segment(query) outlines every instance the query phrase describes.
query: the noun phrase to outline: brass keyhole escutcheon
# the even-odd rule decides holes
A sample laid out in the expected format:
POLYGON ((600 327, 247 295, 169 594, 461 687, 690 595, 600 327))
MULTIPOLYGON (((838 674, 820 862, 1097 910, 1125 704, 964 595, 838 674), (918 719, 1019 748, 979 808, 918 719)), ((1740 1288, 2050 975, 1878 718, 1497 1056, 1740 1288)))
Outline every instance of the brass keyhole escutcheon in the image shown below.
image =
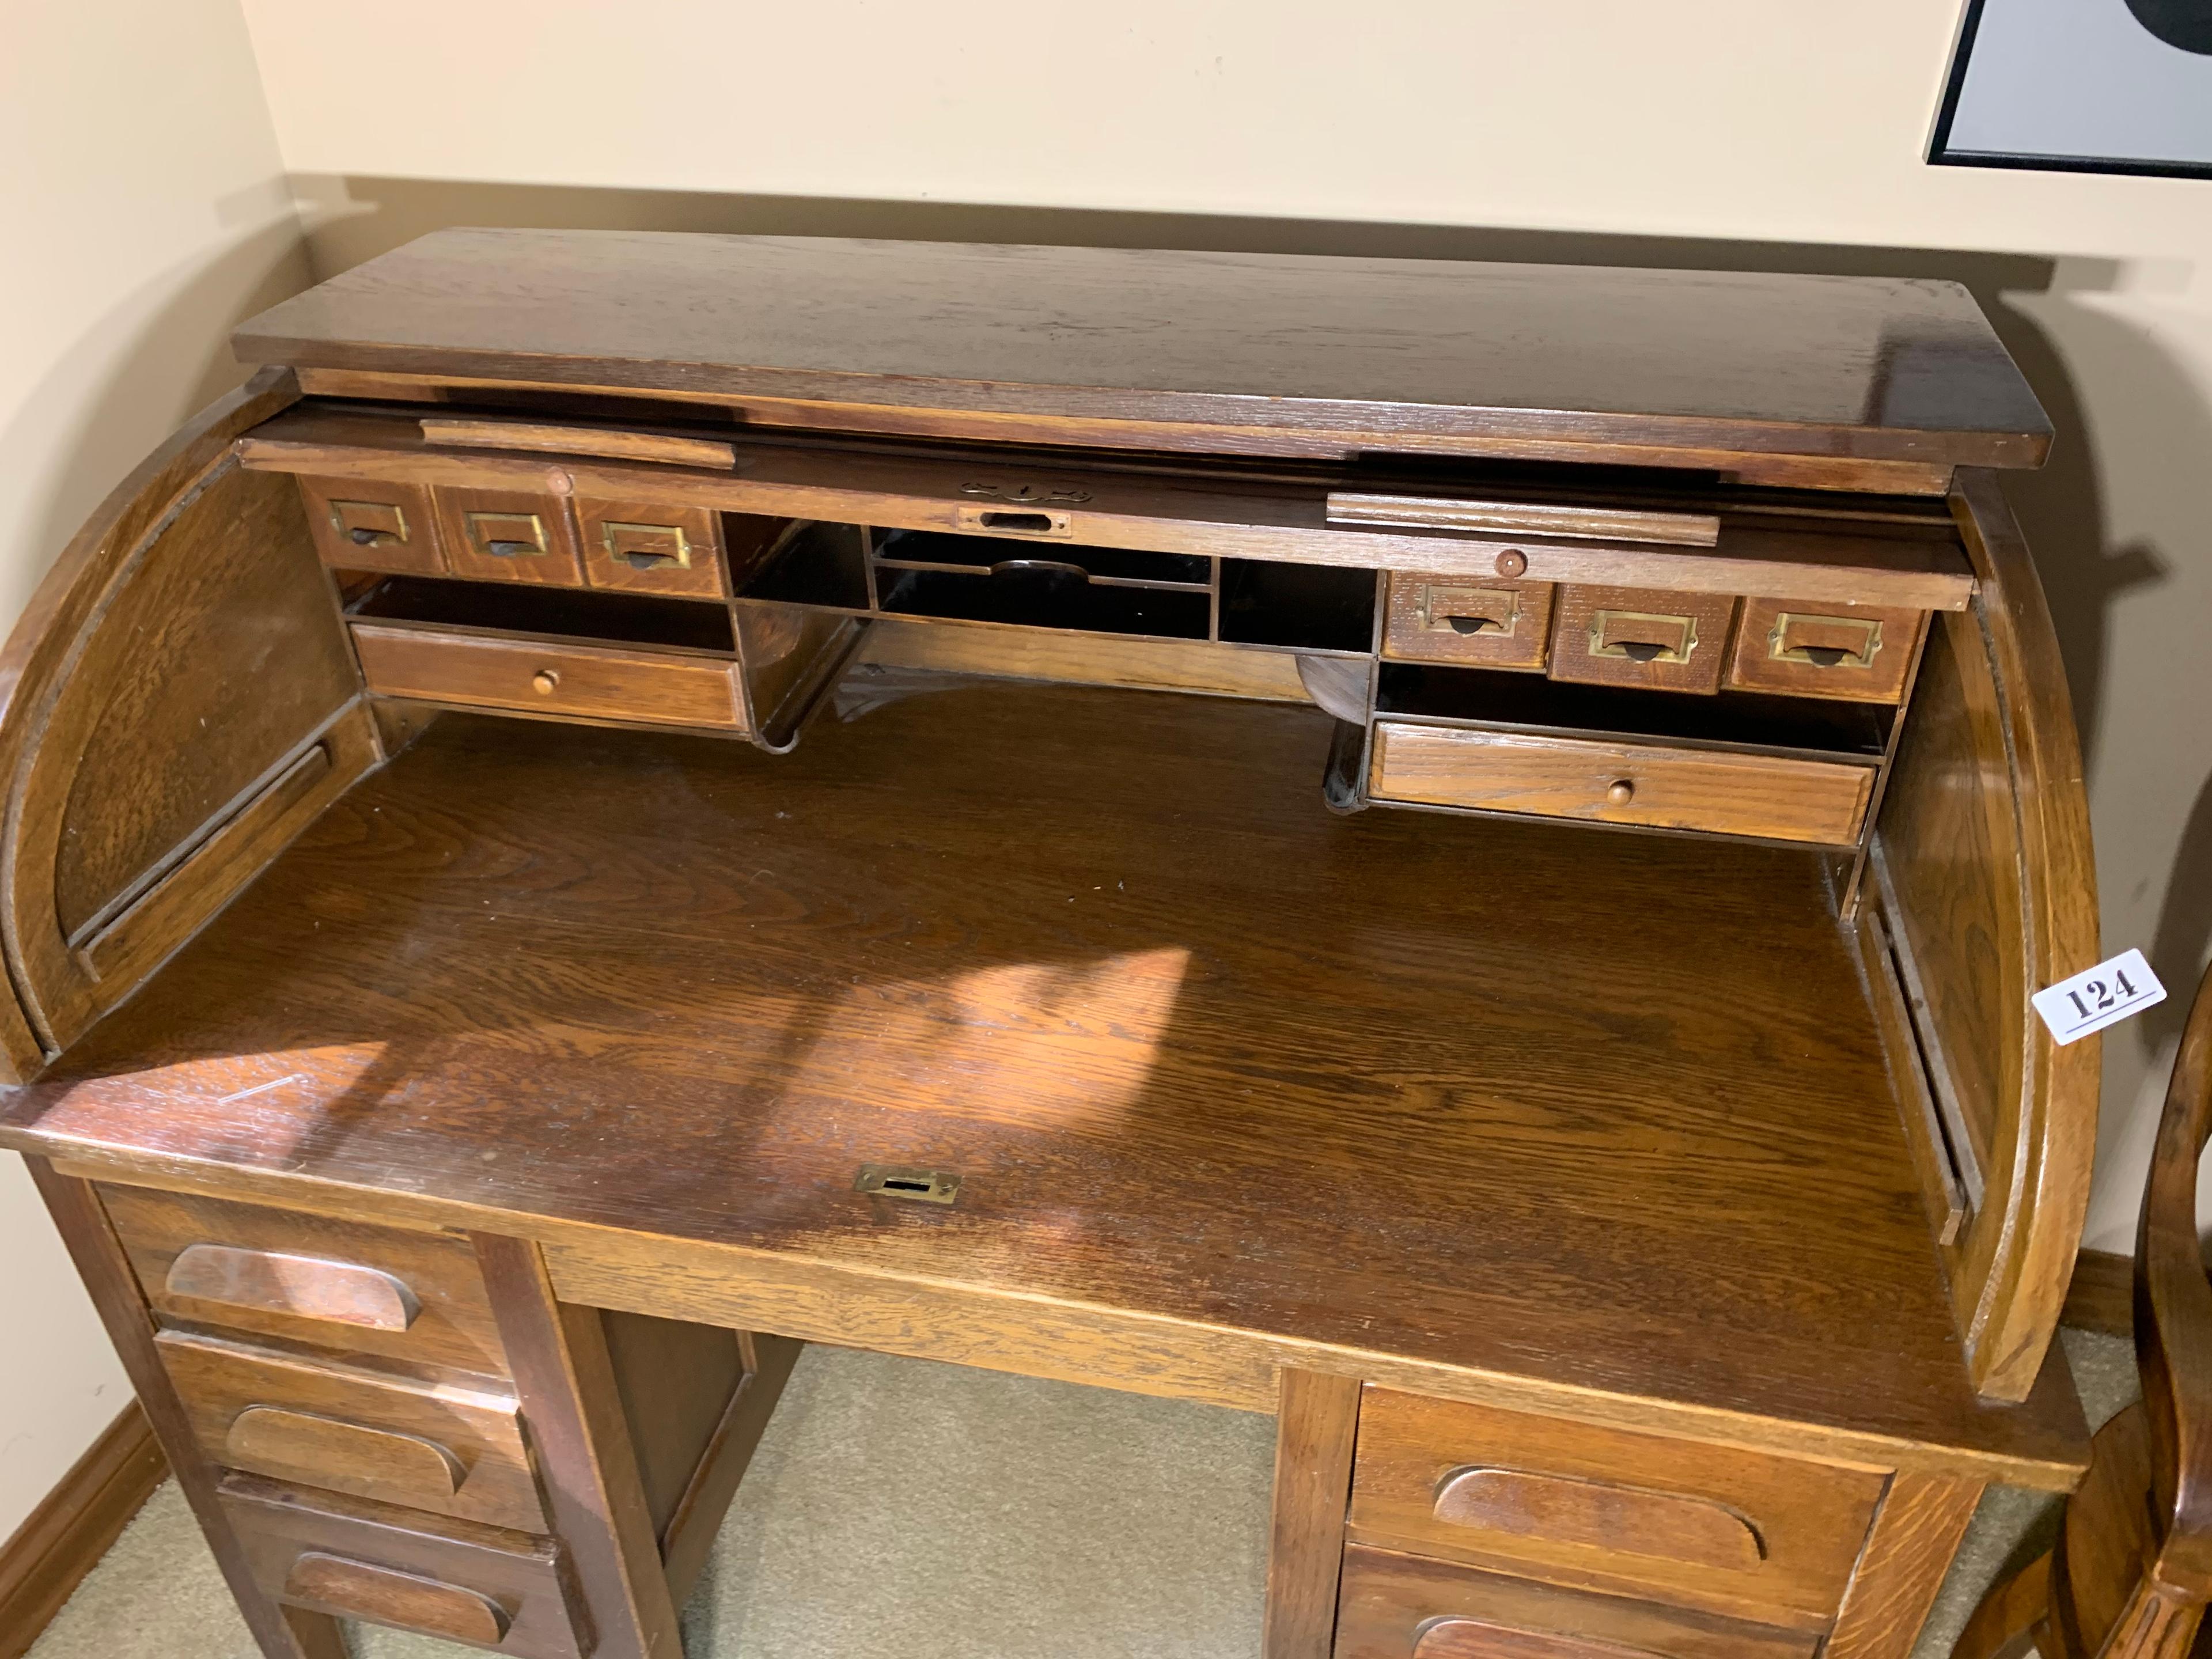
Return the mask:
POLYGON ((1616 807, 1626 806, 1632 802, 1636 792, 1632 779, 1620 778, 1613 781, 1607 789, 1607 799, 1609 804, 1616 807))
POLYGON ((533 677, 531 683, 533 690, 540 695, 551 696, 558 687, 560 677, 557 672, 550 668, 538 671, 533 677))

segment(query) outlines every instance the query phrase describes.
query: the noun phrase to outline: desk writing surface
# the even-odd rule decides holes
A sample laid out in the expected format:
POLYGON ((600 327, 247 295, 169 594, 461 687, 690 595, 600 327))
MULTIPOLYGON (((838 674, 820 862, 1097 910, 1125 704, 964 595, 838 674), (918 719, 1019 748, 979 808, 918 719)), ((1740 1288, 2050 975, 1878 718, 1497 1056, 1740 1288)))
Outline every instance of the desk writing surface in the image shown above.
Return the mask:
POLYGON ((338 804, 148 988, 7 1107, 8 1141, 59 1157, 96 1147, 179 1165, 223 1166, 869 1265, 885 1271, 1284 1334, 1638 1396, 1682 1400, 2029 1457, 2066 1457, 2066 1426, 2035 1407, 1985 1409, 1972 1397, 1872 1020, 1810 858, 1782 850, 1396 813, 1331 817, 1316 789, 1330 723, 1312 708, 1001 684, 922 696, 811 734, 784 758, 714 741, 450 715, 338 804), (864 1160, 955 1169, 966 1182, 957 1206, 887 1204, 850 1190, 864 1160))
POLYGON ((1971 296, 1957 284, 1926 280, 1159 251, 522 229, 447 229, 370 261, 248 321, 234 338, 241 359, 310 368, 454 375, 658 391, 1100 418, 1442 434, 1544 435, 1581 441, 1666 442, 1954 465, 2037 465, 2049 447, 2049 422, 1971 296))

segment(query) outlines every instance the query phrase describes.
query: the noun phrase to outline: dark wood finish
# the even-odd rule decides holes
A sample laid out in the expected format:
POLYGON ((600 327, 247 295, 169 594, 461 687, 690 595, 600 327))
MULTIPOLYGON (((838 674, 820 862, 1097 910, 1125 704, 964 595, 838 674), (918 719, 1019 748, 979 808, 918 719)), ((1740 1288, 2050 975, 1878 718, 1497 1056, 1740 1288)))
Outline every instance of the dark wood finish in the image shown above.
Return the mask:
POLYGON ((0 1659, 21 1659, 168 1473, 167 1463, 141 1407, 133 1400, 0 1547, 0 1659))
POLYGON ((1368 788, 1376 799, 1848 847, 1858 837, 1875 772, 1869 766, 1759 754, 1428 725, 1387 720, 1376 722, 1368 788))
POLYGON ((1817 1632, 1826 1630, 1856 1565, 1884 1484, 1880 1474, 1369 1389, 1364 1409, 1349 1528, 1353 1541, 1445 1559, 1605 1594, 1642 1595, 1674 1605, 1817 1632))
POLYGON ((624 1312, 602 1315, 610 1363, 632 1440, 655 1536, 664 1536, 695 1473, 747 1375, 744 1337, 726 1329, 624 1312))
POLYGON ((2124 1338, 2133 1335, 2133 1256, 2085 1249, 2078 1253, 2062 1310, 2061 1324, 2124 1338))
POLYGON ((350 629, 369 687, 380 694, 468 707, 644 724, 745 730, 738 670, 735 662, 636 647, 545 641, 357 622, 350 629))
POLYGON ((1080 504, 1054 510, 1065 539, 1082 544, 1494 580, 1501 558, 1521 562, 1515 577, 1726 594, 1758 593, 1813 605, 1851 602, 1956 611, 1970 601, 1975 582, 1948 521, 1848 511, 1729 512, 1711 550, 1464 531, 1332 524, 1325 510, 1331 476, 1280 475, 1217 462, 1083 464, 1060 454, 916 445, 890 450, 831 439, 750 439, 737 473, 586 459, 543 460, 436 449, 405 419, 307 406, 270 421, 240 444, 241 464, 252 468, 465 489, 640 500, 746 514, 973 534, 981 508, 967 486, 1003 479, 1006 487, 1080 494, 1080 504))
POLYGON ((1393 572, 1388 580, 1382 656, 1388 659, 1541 671, 1547 659, 1551 634, 1553 589, 1550 583, 1497 580, 1480 582, 1449 581, 1393 572))
POLYGON ((394 1332, 405 1332, 419 1311, 419 1304, 404 1282, 388 1273, 356 1264, 197 1243, 175 1257, 161 1289, 179 1300, 212 1301, 265 1315, 275 1314, 394 1332))
POLYGON ((1875 1517, 1873 1528, 1823 1654, 1823 1659, 1908 1659, 1981 1495, 1982 1482, 1906 1472, 1894 1476, 1875 1517))
POLYGON ((658 434, 613 430, 576 425, 427 416, 419 422, 425 441, 434 445, 539 452, 565 455, 585 455, 697 467, 734 467, 737 457, 732 445, 715 441, 658 434))
MULTIPOLYGON (((745 1372, 659 1534, 662 1554, 672 1598, 681 1606, 703 1569, 725 1515, 769 1420, 804 1345, 795 1340, 762 1334, 739 1334, 739 1348, 746 1356, 745 1372)), ((625 1407, 641 1448, 651 1432, 626 1399, 625 1407)))
POLYGON ((519 1531, 544 1531, 545 1517, 513 1398, 450 1383, 418 1382, 252 1348, 224 1340, 164 1333, 158 1349, 210 1462, 519 1531))
POLYGON ((309 528, 323 562, 334 568, 435 574, 447 569, 428 489, 396 481, 300 476, 299 482, 309 528))
POLYGON ((1823 1455, 1980 1470, 2027 1486, 2070 1485, 2083 1437, 2062 1377, 2024 1412, 1973 1401, 1875 1031, 1834 1011, 1862 1005, 1852 945, 1834 925, 1817 862, 1799 852, 1408 813, 1330 817, 1314 799, 1334 723, 1310 708, 1068 689, 992 687, 911 699, 771 758, 737 744, 446 719, 343 802, 167 975, 6 1109, 7 1143, 77 1160, 434 1224, 497 1212, 544 1242, 568 1299, 1272 1408, 1277 1369, 1321 1352, 1388 1386, 1823 1455), (971 1195, 945 1225, 851 1191, 867 1160, 958 1168, 971 1195), (1792 1110, 1746 1114, 1736 1081, 1780 1053, 1792 1110), (1116 1231, 1070 1239, 1065 1217, 1103 1192, 1141 1194, 1116 1231), (1563 1212, 1603 1243, 1561 1255, 1563 1212), (654 1109, 631 1109, 648 1044, 654 1109), (1060 988, 1046 1024, 1026 1014, 1042 982, 1060 988), (1553 1102, 1541 1133, 1518 1126, 1529 1100, 1553 1102), (1681 974, 1681 939, 1698 939, 1702 975, 1681 974))
MULTIPOLYGON (((296 1210, 281 1210, 135 1186, 102 1185, 100 1194, 154 1312, 165 1324, 222 1328, 300 1343, 494 1377, 505 1375, 504 1358, 471 1245, 454 1234, 362 1224, 296 1210), (350 1291, 337 1301, 324 1268, 353 1269, 401 1286, 416 1311, 400 1330, 342 1316, 358 1311, 362 1302, 350 1291), (201 1246, 247 1258, 218 1277, 190 1271, 179 1279, 178 1264, 201 1246)), ((372 1286, 372 1308, 387 1308, 380 1286, 372 1286)))
POLYGON ((1730 647, 1735 602, 1726 596, 1576 584, 1561 587, 1555 606, 1547 672, 1554 679, 1679 692, 1717 692, 1730 647))
POLYGON ((441 485, 433 492, 447 566, 453 574, 477 579, 581 586, 584 578, 569 503, 559 496, 501 489, 469 489, 441 485))
POLYGON ((1334 1643, 1340 1576, 1362 1389, 1355 1378, 1288 1369, 1281 1372, 1262 1652, 1264 1659, 1329 1659, 1334 1643))
POLYGON ((682 1647, 677 1614, 599 1310, 558 1303, 538 1246, 526 1240, 478 1234, 476 1242, 545 1481, 545 1492, 554 1523, 572 1559, 580 1595, 597 1638, 596 1659, 680 1659, 682 1647))
POLYGON ((234 340, 244 362, 477 380, 526 380, 692 396, 832 404, 850 429, 898 429, 901 412, 977 430, 1146 447, 1443 450, 1546 457, 1629 449, 1662 464, 1711 465, 1710 453, 1897 461, 1917 467, 2040 463, 2050 426, 1971 298, 1949 284, 1891 280, 1166 252, 568 231, 446 230, 378 258, 249 321, 234 340))
POLYGON ((724 570, 719 514, 708 509, 646 501, 579 499, 576 503, 586 580, 593 587, 710 599, 722 597, 729 590, 724 570))
POLYGON ((1624 1596, 1596 1595, 1354 1544, 1346 1549, 1334 1659, 1455 1659, 1469 1653, 1593 1658, 1626 1652, 1676 1659, 1809 1659, 1820 1648, 1818 1634, 1759 1626, 1624 1596), (1431 1632, 1446 1632, 1431 1645, 1431 1632))
POLYGON ((1505 533, 1559 534, 1592 539, 1639 541, 1663 544, 1710 547, 1718 540, 1721 522, 1717 515, 1561 505, 1543 502, 1486 501, 1436 495, 1332 491, 1327 501, 1328 517, 1337 522, 1474 529, 1505 533))
POLYGON ((43 1158, 27 1158, 29 1170, 88 1291, 187 1503, 202 1527, 212 1554, 264 1659, 349 1659, 337 1621, 321 1613, 283 1607, 257 1581, 248 1552, 217 1496, 217 1470, 201 1453, 187 1413, 155 1348, 154 1322, 92 1184, 58 1174, 43 1158))
POLYGON ((1865 605, 1842 605, 1814 609, 1769 599, 1746 599, 1737 622, 1735 650, 1728 671, 1728 684, 1737 689, 1893 704, 1902 701, 1924 617, 1918 611, 1865 605))
POLYGON ((560 1550, 547 1540, 319 1492, 303 1492, 276 1483, 233 1474, 223 1480, 220 1499, 226 1525, 233 1528, 261 1591, 316 1618, 361 1619, 482 1646, 522 1659, 586 1659, 595 1651, 588 1625, 580 1618, 560 1550))

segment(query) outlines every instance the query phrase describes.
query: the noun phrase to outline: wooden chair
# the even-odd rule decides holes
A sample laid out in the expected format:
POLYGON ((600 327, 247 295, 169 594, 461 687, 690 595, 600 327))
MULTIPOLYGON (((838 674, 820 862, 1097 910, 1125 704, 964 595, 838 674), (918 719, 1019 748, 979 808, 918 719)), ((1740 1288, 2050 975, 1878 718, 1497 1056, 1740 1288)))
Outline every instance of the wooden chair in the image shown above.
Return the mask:
POLYGON ((2114 1418, 2094 1438, 2092 1468, 2068 1505, 2060 1536, 2051 1549, 1989 1593, 1965 1631, 1953 1659, 2212 1659, 2212 1626, 2201 1625, 2212 1589, 2212 1291, 2197 1231, 2197 1165, 2212 1129, 2212 973, 2200 984, 2168 1089, 2139 1230, 2134 1284, 2134 1332, 2144 1398, 2114 1418))

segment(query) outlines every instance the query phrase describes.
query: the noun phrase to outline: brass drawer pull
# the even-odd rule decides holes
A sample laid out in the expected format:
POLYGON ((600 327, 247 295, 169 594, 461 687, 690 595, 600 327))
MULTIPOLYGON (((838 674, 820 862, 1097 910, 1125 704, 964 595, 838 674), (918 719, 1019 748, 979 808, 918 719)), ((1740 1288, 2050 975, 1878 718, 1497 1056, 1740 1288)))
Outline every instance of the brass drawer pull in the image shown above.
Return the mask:
POLYGON ((1592 614, 1589 628, 1589 655, 1628 659, 1639 663, 1688 663, 1699 641, 1694 616, 1613 610, 1598 610, 1592 614))
POLYGON ((1449 631, 1464 635, 1487 633, 1510 635, 1516 631, 1521 615, 1521 597, 1518 590, 1459 586, 1427 586, 1423 590, 1419 607, 1424 627, 1432 631, 1449 631))
POLYGON ((1767 1558, 1765 1541, 1749 1519, 1730 1506, 1712 1499, 1578 1477, 1553 1475, 1496 1467, 1465 1467, 1447 1474, 1436 1486, 1432 1512, 1438 1521, 1455 1526, 1597 1546, 1714 1568, 1754 1570, 1767 1558))
POLYGON ((312 1550, 299 1555, 288 1572, 282 1591, 283 1598, 318 1610, 493 1648, 503 1642, 513 1623, 509 1611, 487 1595, 442 1581, 312 1550))
POLYGON ((1848 667, 1863 670, 1869 668, 1882 647, 1882 622, 1878 618, 1847 617, 1784 612, 1778 612, 1768 635, 1767 653, 1770 659, 1806 664, 1825 669, 1848 667))
POLYGON ((601 539, 609 558, 639 571, 662 568, 689 568, 691 563, 689 540, 681 526, 609 520, 602 526, 601 539))
POLYGON ((1072 516, 1065 511, 995 508, 965 505, 956 507, 954 518, 957 531, 1065 538, 1072 537, 1073 531, 1072 516))
POLYGON ((532 677, 531 684, 533 690, 542 696, 552 696, 560 684, 560 675, 556 670, 549 668, 538 671, 532 677))
POLYGON ((445 1446, 419 1437, 271 1406, 252 1406, 235 1417, 225 1437, 225 1456, 238 1467, 281 1475, 362 1495, 419 1502, 450 1499, 459 1493, 465 1473, 459 1459, 445 1446))
POLYGON ((388 1273, 356 1263, 209 1243, 193 1243, 177 1254, 166 1274, 165 1289, 168 1296, 397 1333, 408 1330, 419 1312, 418 1301, 407 1284, 388 1273))
POLYGON ((550 550, 543 521, 536 514, 470 512, 465 516, 470 541, 482 552, 501 558, 543 556, 550 550))
POLYGON ((334 528, 353 544, 363 547, 408 543, 410 536, 403 510, 397 504, 334 500, 330 502, 330 520, 334 528))

